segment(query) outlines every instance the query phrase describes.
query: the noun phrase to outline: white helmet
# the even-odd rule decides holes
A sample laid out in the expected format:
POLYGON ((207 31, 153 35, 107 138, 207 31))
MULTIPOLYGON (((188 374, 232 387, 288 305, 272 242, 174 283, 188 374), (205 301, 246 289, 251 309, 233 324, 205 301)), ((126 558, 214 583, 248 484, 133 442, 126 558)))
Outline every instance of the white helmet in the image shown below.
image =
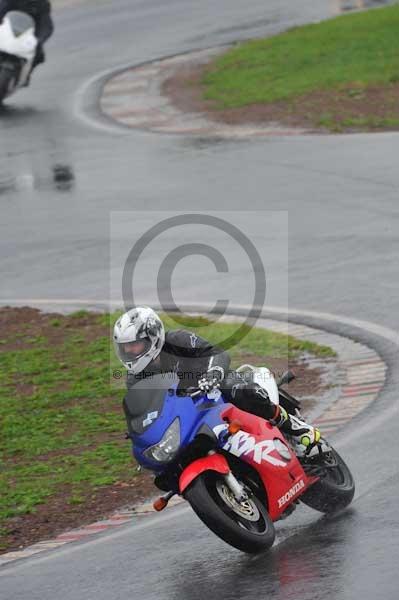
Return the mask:
POLYGON ((155 312, 150 307, 136 307, 123 314, 116 322, 114 327, 113 338, 115 351, 119 359, 124 365, 128 371, 137 374, 144 370, 146 366, 160 354, 165 338, 165 332, 163 324, 161 320, 155 312))

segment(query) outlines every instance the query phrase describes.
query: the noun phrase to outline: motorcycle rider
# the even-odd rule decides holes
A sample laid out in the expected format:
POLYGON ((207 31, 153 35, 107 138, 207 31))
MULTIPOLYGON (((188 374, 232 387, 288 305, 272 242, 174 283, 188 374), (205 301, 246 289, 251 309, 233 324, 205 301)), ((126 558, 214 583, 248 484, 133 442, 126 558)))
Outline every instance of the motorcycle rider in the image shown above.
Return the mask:
POLYGON ((20 11, 28 14, 35 20, 35 35, 38 41, 35 58, 32 65, 31 74, 35 67, 45 61, 45 56, 43 48, 44 44, 51 36, 54 30, 53 21, 51 17, 51 3, 47 0, 0 0, 0 24, 8 11, 20 11))
POLYGON ((195 387, 207 392, 216 387, 220 387, 226 400, 243 410, 264 418, 281 429, 282 432, 289 435, 297 456, 305 456, 316 450, 320 437, 320 431, 296 417, 289 414, 282 406, 272 403, 265 389, 252 381, 245 379, 233 371, 229 371, 230 359, 228 353, 193 333, 183 329, 165 332, 164 326, 158 315, 149 307, 142 306, 131 309, 118 318, 114 326, 113 339, 116 355, 127 370, 127 389, 132 390, 137 382, 156 373, 175 372, 179 379, 177 391, 178 395, 185 395, 186 388, 195 387))

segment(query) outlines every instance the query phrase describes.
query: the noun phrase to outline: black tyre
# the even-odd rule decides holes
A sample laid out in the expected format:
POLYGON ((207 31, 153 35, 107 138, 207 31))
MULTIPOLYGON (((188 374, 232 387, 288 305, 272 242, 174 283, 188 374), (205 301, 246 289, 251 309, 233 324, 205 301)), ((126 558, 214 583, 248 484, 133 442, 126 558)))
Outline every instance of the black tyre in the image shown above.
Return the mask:
POLYGON ((6 96, 9 88, 10 81, 12 76, 9 70, 4 69, 0 67, 0 104, 6 96))
POLYGON ((227 543, 244 552, 254 554, 264 551, 272 546, 275 536, 274 526, 262 501, 254 494, 250 492, 248 500, 239 504, 226 484, 222 475, 209 470, 196 478, 186 491, 184 496, 200 519, 219 537, 227 543))
POLYGON ((318 464, 320 464, 321 476, 320 480, 310 487, 300 498, 302 502, 314 509, 327 514, 341 510, 350 504, 354 496, 355 490, 355 483, 349 468, 339 454, 331 447, 331 451, 323 455, 323 462, 318 464))

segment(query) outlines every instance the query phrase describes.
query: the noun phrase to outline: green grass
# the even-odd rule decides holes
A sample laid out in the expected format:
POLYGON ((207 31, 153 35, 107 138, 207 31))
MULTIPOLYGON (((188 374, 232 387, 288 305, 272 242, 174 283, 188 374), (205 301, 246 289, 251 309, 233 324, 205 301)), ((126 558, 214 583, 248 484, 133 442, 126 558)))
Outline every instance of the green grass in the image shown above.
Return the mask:
POLYGON ((339 133, 349 129, 363 130, 368 131, 376 130, 393 129, 399 128, 399 117, 380 117, 369 115, 371 116, 359 116, 347 117, 340 120, 337 120, 333 114, 325 113, 318 119, 318 125, 333 132, 339 133))
MULTIPOLYGON (((81 312, 67 317, 59 316, 50 318, 41 335, 29 331, 29 324, 22 336, 11 335, 0 348, 0 545, 3 531, 7 528, 7 519, 32 512, 38 504, 44 503, 61 489, 68 490, 70 504, 82 504, 86 491, 136 476, 128 442, 123 440, 125 424, 121 408, 122 390, 112 384, 112 370, 121 364, 111 357, 110 328, 117 315, 96 315, 81 312), (97 335, 89 343, 85 343, 85 334, 95 328, 97 335), (19 349, 6 349, 20 339, 19 349)), ((260 329, 253 329, 231 353, 236 365, 243 354, 250 354, 261 361, 264 356, 293 357, 304 352, 327 357, 335 354, 329 348, 260 329)), ((186 321, 187 327, 215 343, 234 333, 235 324, 217 324, 195 317, 186 321)), ((169 316, 163 318, 167 328, 180 326, 169 316)))
POLYGON ((358 94, 358 88, 376 84, 387 85, 399 82, 399 5, 391 6, 342 16, 321 23, 296 28, 271 38, 252 41, 239 45, 215 60, 210 69, 203 77, 205 99, 215 100, 217 108, 234 108, 259 103, 269 103, 281 100, 290 100, 317 90, 326 90, 354 83, 358 94))

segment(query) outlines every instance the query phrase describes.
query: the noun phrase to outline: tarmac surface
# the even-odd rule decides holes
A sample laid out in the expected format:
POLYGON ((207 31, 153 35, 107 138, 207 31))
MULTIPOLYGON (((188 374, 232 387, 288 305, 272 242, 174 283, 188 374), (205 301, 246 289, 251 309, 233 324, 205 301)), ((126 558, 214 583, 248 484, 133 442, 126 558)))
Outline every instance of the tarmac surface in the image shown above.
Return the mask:
MULTIPOLYGON (((203 49, 325 18, 337 12, 339 2, 323 0, 253 2, 172 0, 168 2, 145 0, 105 0, 55 10, 57 33, 48 45, 48 63, 39 69, 30 88, 9 99, 0 115, 0 245, 2 260, 0 303, 32 304, 34 299, 61 300, 60 307, 88 301, 91 306, 120 298, 120 271, 128 250, 148 228, 173 215, 194 212, 215 214, 240 228, 265 258, 268 281, 267 303, 297 308, 297 320, 321 325, 374 346, 389 367, 387 384, 377 403, 332 440, 348 460, 358 485, 354 507, 334 519, 320 519, 316 512, 302 508, 279 526, 278 543, 272 553, 252 559, 230 549, 208 532, 189 510, 178 507, 139 526, 129 525, 89 542, 3 566, 0 572, 0 593, 6 600, 49 599, 61 592, 65 600, 104 600, 124 598, 199 599, 211 594, 232 598, 299 598, 312 600, 323 595, 339 600, 380 597, 397 599, 396 560, 399 548, 397 509, 399 456, 397 387, 398 379, 398 238, 399 136, 394 134, 225 140, 212 136, 197 138, 111 129, 99 121, 87 95, 90 79, 105 71, 195 49, 203 49), (339 315, 335 323, 320 312, 339 315)), ((243 257, 219 234, 204 228, 201 238, 188 224, 182 234, 168 229, 165 240, 143 257, 136 295, 150 303, 157 298, 157 286, 150 280, 177 239, 215 246, 219 238, 231 271, 226 274, 219 256, 206 254, 191 260, 186 251, 168 259, 176 302, 214 302, 220 295, 232 302, 249 303, 252 291, 243 257)), ((168 290, 168 281, 160 278, 160 290, 168 290)))

